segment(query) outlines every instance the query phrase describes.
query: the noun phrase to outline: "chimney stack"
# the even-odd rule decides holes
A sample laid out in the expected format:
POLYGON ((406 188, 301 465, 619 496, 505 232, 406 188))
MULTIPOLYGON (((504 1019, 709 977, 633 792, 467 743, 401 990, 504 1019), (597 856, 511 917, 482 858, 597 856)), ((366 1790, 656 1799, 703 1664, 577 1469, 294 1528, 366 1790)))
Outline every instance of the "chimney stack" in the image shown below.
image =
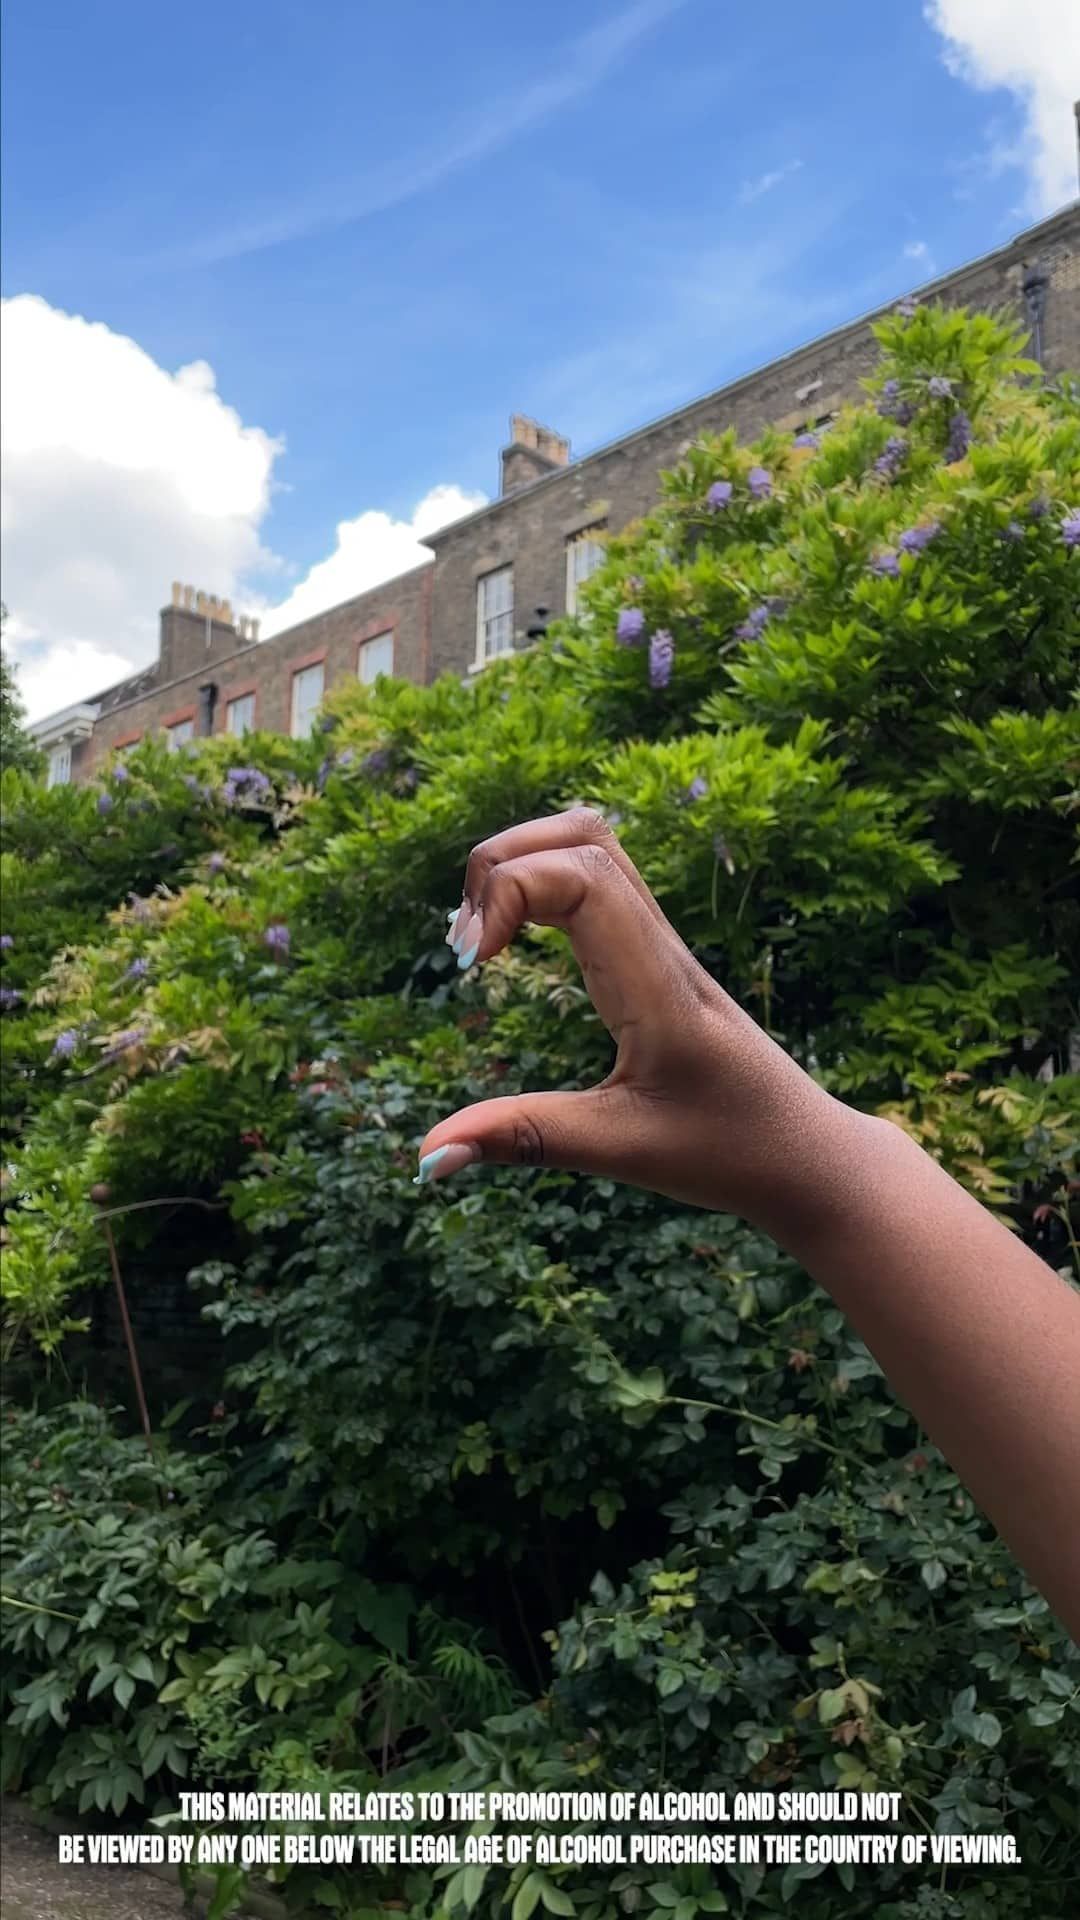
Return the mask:
POLYGON ((501 453, 501 493, 503 497, 546 474, 568 466, 570 459, 570 442, 561 435, 526 416, 513 415, 510 422, 510 443, 501 453))

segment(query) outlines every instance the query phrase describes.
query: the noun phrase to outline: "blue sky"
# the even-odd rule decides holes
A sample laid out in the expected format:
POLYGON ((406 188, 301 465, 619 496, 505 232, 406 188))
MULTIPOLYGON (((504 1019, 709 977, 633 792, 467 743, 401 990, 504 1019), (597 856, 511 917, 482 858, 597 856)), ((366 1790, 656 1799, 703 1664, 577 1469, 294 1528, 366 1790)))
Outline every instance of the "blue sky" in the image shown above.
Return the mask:
MULTIPOLYGON (((707 0, 544 0, 541 6, 326 0, 191 0, 180 10, 128 0, 6 0, 4 291, 98 324, 134 344, 170 384, 179 368, 205 361, 199 427, 162 391, 159 585, 128 608, 118 581, 126 565, 92 508, 80 515, 56 420, 22 419, 14 454, 31 468, 27 500, 56 485, 55 554, 37 525, 21 562, 18 512, 9 535, 15 651, 29 679, 69 643, 135 663, 153 653, 154 614, 169 585, 169 488, 204 518, 191 462, 230 462, 222 417, 261 434, 263 480, 221 486, 224 519, 244 519, 251 539, 207 545, 224 589, 273 605, 322 564, 325 591, 353 590, 334 528, 368 514, 405 528, 432 488, 491 493, 510 410, 528 411, 568 434, 578 454, 997 244, 1076 190, 1063 63, 1080 9, 1068 0, 934 0, 936 27, 917 0, 834 0, 814 8, 789 0, 752 8, 707 0), (85 605, 96 564, 109 578, 107 631, 85 605), (70 563, 70 539, 88 548, 63 597, 41 583, 70 563), (170 419, 183 444, 172 472, 170 419)), ((65 329, 43 342, 37 303, 11 335, 45 397, 22 412, 48 414, 65 329)), ((154 454, 108 449, 108 499, 123 512, 117 467, 145 472, 154 454)), ((92 486, 94 449, 86 426, 74 461, 92 486)), ((139 412, 117 363, 115 407, 139 412)), ((73 385, 105 383, 91 355, 73 385)), ((201 560, 185 522, 175 543, 201 560)))

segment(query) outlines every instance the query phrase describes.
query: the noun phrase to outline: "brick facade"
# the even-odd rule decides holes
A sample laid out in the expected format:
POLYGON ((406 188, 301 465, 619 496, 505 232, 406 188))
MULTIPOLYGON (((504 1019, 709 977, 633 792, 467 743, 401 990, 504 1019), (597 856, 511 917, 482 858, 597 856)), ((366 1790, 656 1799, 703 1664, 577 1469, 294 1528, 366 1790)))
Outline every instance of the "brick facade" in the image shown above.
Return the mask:
MULTIPOLYGON (((572 464, 563 438, 523 416, 514 416, 502 463, 502 496, 491 505, 426 538, 434 559, 260 644, 218 602, 204 601, 202 610, 175 604, 162 611, 159 660, 87 704, 98 708, 90 738, 72 744, 72 779, 86 779, 103 754, 190 714, 198 731, 224 731, 229 701, 254 692, 257 728, 288 732, 293 675, 308 663, 323 662, 326 689, 357 674, 360 645, 386 632, 392 633, 394 675, 425 683, 447 670, 463 675, 476 664, 477 581, 500 567, 513 567, 514 645, 523 646, 539 606, 555 617, 566 611, 566 543, 593 526, 616 532, 654 506, 659 471, 674 464, 701 433, 734 426, 742 440, 754 437, 767 423, 790 429, 819 419, 857 395, 877 356, 870 328, 879 310, 782 358, 572 464)), ((1047 372, 1080 371, 1080 200, 997 251, 922 289, 921 296, 991 311, 1011 309, 1030 330, 1047 372)), ((48 742, 50 726, 43 721, 34 731, 48 742)))

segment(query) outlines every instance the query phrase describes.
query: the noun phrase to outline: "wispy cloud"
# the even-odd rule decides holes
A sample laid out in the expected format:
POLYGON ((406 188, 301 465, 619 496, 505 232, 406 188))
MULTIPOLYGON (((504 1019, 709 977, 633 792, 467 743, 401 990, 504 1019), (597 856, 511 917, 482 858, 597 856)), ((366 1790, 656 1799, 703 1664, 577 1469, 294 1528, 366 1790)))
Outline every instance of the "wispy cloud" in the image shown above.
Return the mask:
POLYGON ((922 239, 908 241, 903 248, 903 258, 914 263, 929 276, 933 276, 936 271, 936 265, 928 243, 922 239))
POLYGON ((472 115, 443 143, 427 152, 403 157, 359 179, 325 185, 285 206, 201 236, 186 246, 171 249, 146 264, 169 268, 206 266, 265 250, 319 231, 329 231, 392 208, 429 191, 460 169, 492 155, 595 90, 643 38, 687 5, 689 0, 634 0, 631 4, 565 45, 550 72, 522 88, 507 88, 503 102, 486 114, 472 115))
POLYGON ((740 190, 739 197, 740 204, 747 205, 761 198, 803 167, 802 159, 794 159, 783 166, 766 172, 753 181, 744 182, 740 190))

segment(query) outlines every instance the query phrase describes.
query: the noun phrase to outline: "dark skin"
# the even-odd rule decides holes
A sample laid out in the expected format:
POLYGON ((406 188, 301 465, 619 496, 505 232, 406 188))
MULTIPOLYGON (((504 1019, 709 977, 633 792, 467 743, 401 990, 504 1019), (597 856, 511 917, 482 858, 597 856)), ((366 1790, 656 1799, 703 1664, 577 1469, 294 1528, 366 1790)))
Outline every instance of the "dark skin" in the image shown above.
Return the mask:
POLYGON ((663 1193, 683 1203, 737 1214, 766 1231, 831 1294, 876 1357, 900 1398, 943 1452, 1073 1636, 1080 1636, 1080 1297, 895 1126, 847 1107, 815 1083, 694 960, 601 817, 583 809, 513 827, 474 848, 467 866, 463 902, 448 936, 464 964, 482 963, 508 945, 526 922, 560 927, 568 933, 593 1005, 617 1044, 616 1065, 601 1085, 581 1092, 530 1093, 482 1102, 441 1121, 422 1142, 421 1181, 444 1177, 473 1162, 555 1166, 607 1177, 663 1193))

